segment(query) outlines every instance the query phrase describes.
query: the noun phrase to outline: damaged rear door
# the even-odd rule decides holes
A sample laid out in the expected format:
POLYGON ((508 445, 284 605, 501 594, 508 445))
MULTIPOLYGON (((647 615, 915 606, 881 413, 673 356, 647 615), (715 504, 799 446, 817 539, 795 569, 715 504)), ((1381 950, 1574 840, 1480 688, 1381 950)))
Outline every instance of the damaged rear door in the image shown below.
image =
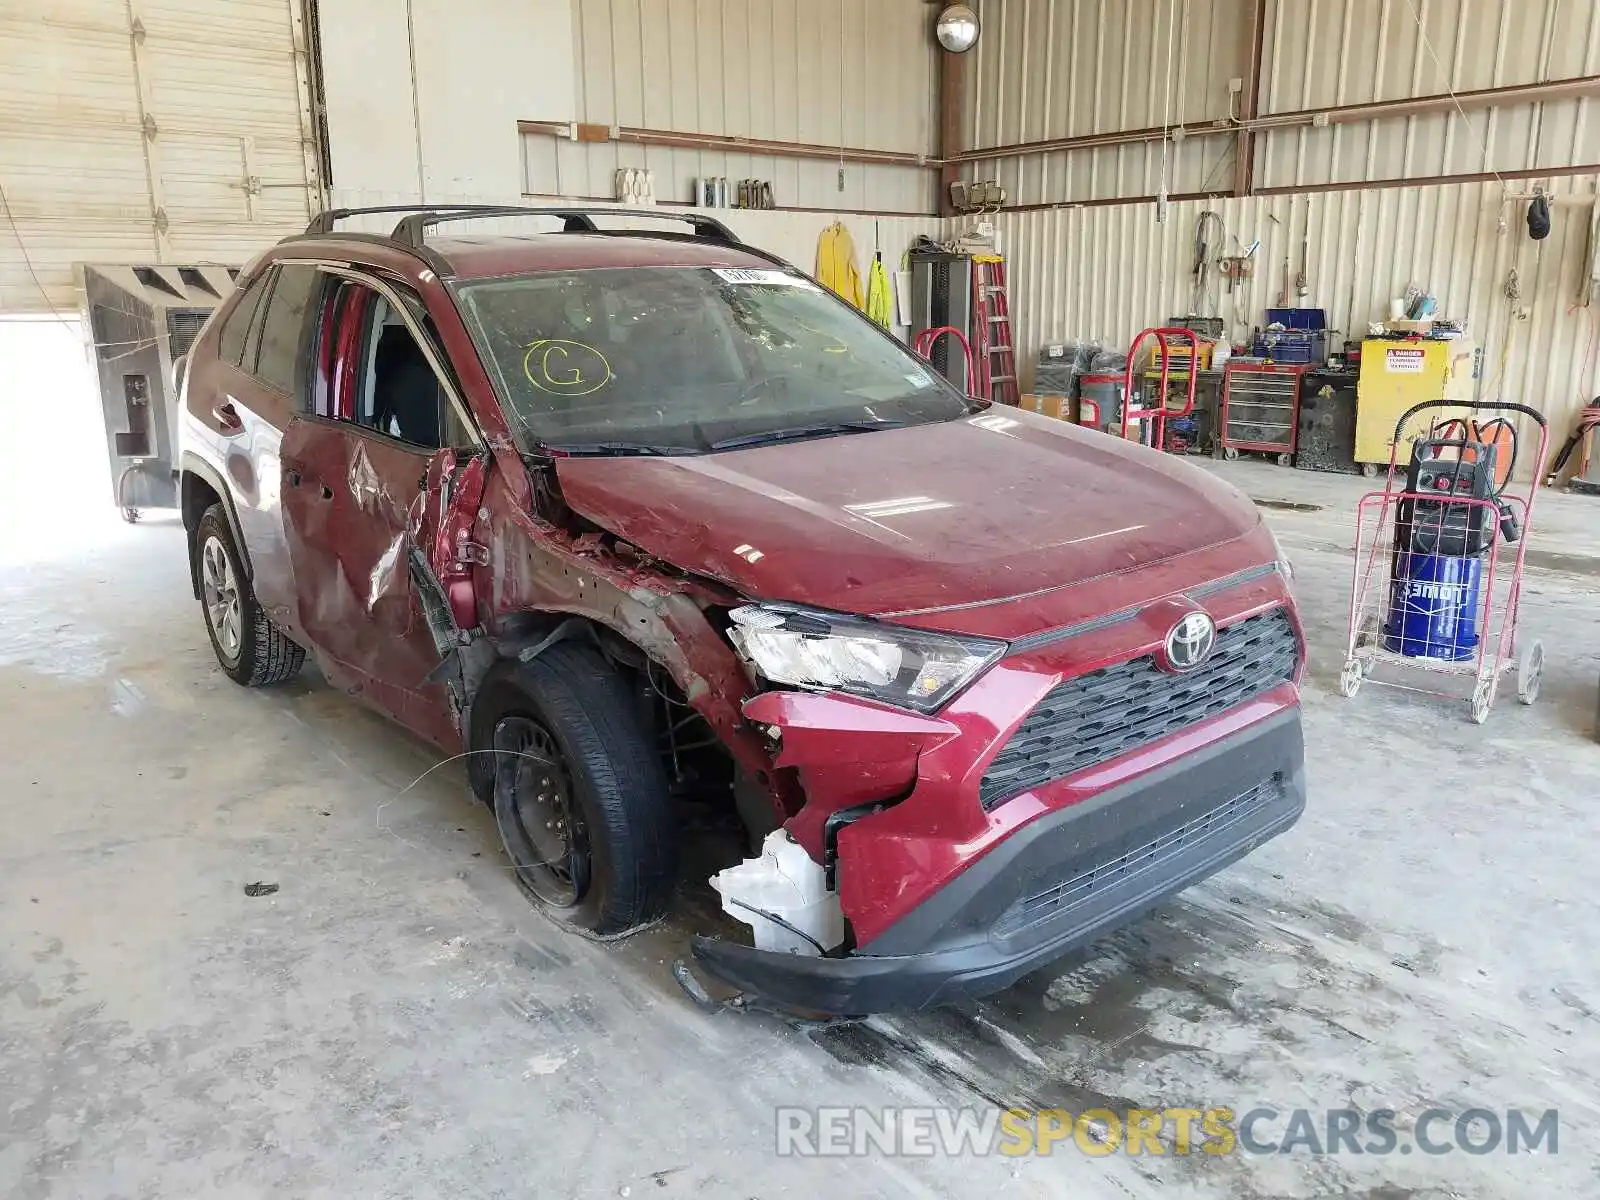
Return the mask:
POLYGON ((285 524, 297 581, 300 625, 334 683, 360 694, 420 734, 443 746, 458 741, 450 699, 442 683, 439 590, 429 559, 440 509, 425 494, 472 464, 483 470, 477 439, 460 415, 424 348, 420 303, 392 282, 329 270, 314 342, 307 411, 292 422, 283 439, 282 457, 285 524))

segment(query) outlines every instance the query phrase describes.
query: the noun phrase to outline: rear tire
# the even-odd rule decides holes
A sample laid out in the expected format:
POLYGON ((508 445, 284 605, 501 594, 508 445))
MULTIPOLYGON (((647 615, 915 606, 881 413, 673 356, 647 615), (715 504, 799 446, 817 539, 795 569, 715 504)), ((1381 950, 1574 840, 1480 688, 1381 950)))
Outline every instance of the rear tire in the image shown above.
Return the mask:
POLYGON ((668 907, 676 877, 677 839, 668 785, 652 738, 641 725, 636 701, 619 672, 590 646, 569 642, 553 645, 532 662, 512 664, 487 678, 473 705, 471 749, 477 791, 486 786, 502 839, 523 893, 554 917, 599 937, 621 933, 661 916, 668 907))
POLYGON ((208 507, 195 530, 193 544, 194 568, 207 628, 217 660, 225 674, 244 687, 264 687, 294 678, 303 665, 305 652, 272 622, 262 609, 244 571, 221 503, 208 507))

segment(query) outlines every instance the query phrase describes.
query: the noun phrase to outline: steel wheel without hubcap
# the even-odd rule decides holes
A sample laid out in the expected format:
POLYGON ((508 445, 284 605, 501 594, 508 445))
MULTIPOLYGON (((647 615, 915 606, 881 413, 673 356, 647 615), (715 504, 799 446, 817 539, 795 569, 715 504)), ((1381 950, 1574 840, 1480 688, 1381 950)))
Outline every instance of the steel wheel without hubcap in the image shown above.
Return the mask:
POLYGON ((201 562, 202 597, 208 621, 220 651, 231 663, 238 660, 242 639, 242 604, 234 568, 227 552, 220 539, 213 535, 207 538, 202 547, 201 562))
POLYGON ((579 903, 589 889, 590 857, 586 830, 565 758, 553 734, 532 716, 507 715, 498 722, 493 732, 493 747, 497 751, 494 808, 502 839, 523 886, 534 898, 556 909, 570 908, 579 903))

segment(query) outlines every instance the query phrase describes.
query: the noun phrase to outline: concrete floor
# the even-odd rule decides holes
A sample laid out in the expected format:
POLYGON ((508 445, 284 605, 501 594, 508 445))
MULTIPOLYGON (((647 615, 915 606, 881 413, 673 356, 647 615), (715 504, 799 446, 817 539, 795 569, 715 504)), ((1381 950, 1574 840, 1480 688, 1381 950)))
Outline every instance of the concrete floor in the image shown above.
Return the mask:
POLYGON ((1255 495, 1324 506, 1268 512, 1295 561, 1312 643, 1305 702, 1312 804, 1293 832, 1094 950, 972 1008, 807 1034, 762 1016, 701 1015, 669 979, 687 919, 605 947, 564 934, 527 907, 505 869, 491 820, 468 801, 460 774, 315 677, 267 693, 241 691, 217 672, 185 575, 181 530, 169 520, 124 528, 95 504, 46 530, 13 518, 0 533, 0 1111, 0 1194, 8 1197, 283 1196, 938 1196, 994 1189, 1036 1197, 1511 1197, 1596 1194, 1600 1083, 1600 932, 1592 883, 1600 826, 1600 749, 1592 740, 1600 644, 1591 527, 1600 530, 1600 502, 1553 497, 1548 566, 1529 575, 1524 621, 1552 650, 1541 704, 1526 709, 1507 696, 1480 729, 1456 706, 1369 686, 1352 702, 1338 697, 1352 504, 1362 482, 1234 463, 1226 474, 1255 495), (773 1109, 780 1105, 987 1104, 1394 1108, 1404 1124, 1427 1106, 1560 1109, 1557 1155, 1081 1157, 863 1160, 775 1158, 773 1109), (247 898, 245 883, 278 883, 272 897, 247 898))

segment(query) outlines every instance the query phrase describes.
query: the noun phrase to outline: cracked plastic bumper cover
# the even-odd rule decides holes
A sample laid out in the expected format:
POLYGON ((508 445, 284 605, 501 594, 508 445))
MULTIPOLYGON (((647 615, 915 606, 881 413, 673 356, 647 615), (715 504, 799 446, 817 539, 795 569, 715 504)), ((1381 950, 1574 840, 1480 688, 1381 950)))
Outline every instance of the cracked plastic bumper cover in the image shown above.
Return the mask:
POLYGON ((843 1015, 924 1008, 998 991, 1024 975, 1114 930, 1178 892, 1223 868, 1294 824, 1305 806, 1305 787, 1300 713, 1298 705, 1130 782, 1042 816, 1024 826, 864 948, 840 958, 771 953, 727 941, 697 937, 691 946, 694 957, 713 977, 788 1008, 843 1015))

